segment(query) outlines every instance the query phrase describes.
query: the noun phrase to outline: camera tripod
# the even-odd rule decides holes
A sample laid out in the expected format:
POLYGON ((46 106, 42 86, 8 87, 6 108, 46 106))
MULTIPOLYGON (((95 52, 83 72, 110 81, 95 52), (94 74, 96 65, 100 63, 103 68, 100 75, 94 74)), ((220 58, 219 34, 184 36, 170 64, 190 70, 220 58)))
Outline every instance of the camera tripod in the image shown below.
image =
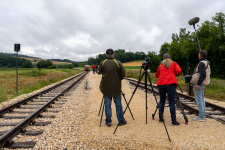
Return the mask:
MULTIPOLYGON (((188 124, 188 119, 185 113, 184 114, 184 110, 180 101, 178 93, 176 91, 176 103, 180 109, 183 115, 185 122, 185 124, 188 124)), ((156 107, 155 113, 154 111, 154 114, 152 114, 152 118, 154 121, 155 117, 154 119, 156 113, 159 108, 158 104, 156 107)), ((182 93, 183 93, 182 89, 180 87, 178 83, 178 86, 182 93)))
MULTIPOLYGON (((98 117, 100 114, 101 110, 102 110, 100 122, 100 126, 101 128, 102 119, 105 106, 104 103, 104 98, 102 98, 102 101, 100 107, 98 117)), ((126 105, 128 105, 127 101, 125 97, 125 95, 121 90, 121 95, 122 95, 126 103, 126 105)), ((129 107, 130 106, 127 106, 133 119, 134 120, 133 114, 132 113, 129 107)), ((124 112, 123 111, 123 113, 124 113, 124 112)))
MULTIPOLYGON (((124 111, 124 115, 126 111, 129 106, 130 103, 137 89, 138 88, 141 81, 144 75, 145 75, 145 89, 146 97, 145 95, 146 99, 146 125, 147 123, 147 108, 148 110, 147 103, 147 92, 148 94, 147 87, 147 80, 149 80, 151 89, 152 89, 153 94, 155 98, 155 100, 157 104, 158 107, 158 103, 155 92, 154 91, 151 80, 149 74, 147 70, 148 69, 150 64, 146 62, 142 64, 141 68, 138 82, 135 88, 129 101, 124 111), (141 75, 142 68, 144 69, 143 73, 141 75)), ((163 118, 163 123, 169 140, 171 143, 171 140, 169 135, 165 124, 164 120, 163 118)), ((119 123, 118 123, 116 128, 113 134, 115 134, 115 132, 116 132, 119 125, 119 123)), ((161 114, 161 111, 158 112, 161 114)))

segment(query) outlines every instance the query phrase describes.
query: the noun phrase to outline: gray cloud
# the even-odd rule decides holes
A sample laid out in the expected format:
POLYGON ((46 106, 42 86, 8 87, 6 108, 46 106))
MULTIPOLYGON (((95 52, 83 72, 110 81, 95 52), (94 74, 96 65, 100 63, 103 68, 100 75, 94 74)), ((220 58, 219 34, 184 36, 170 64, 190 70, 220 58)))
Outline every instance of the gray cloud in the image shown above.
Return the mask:
POLYGON ((0 18, 1 22, 0 29, 0 51, 3 52, 13 53, 13 43, 21 43, 21 51, 20 53, 47 59, 52 58, 69 59, 77 61, 82 61, 91 56, 93 57, 109 48, 117 49, 121 48, 131 52, 140 51, 148 52, 149 51, 159 51, 161 45, 165 42, 170 42, 172 33, 178 33, 181 27, 188 30, 193 31, 192 27, 187 24, 188 20, 196 16, 200 17, 199 24, 211 19, 216 13, 225 10, 225 1, 221 0, 214 1, 208 0, 187 0, 179 1, 171 0, 167 1, 159 0, 144 0, 140 1, 134 0, 125 0, 121 1, 117 0, 112 1, 108 0, 68 0, 64 1, 56 0, 19 0, 7 0, 0 2, 0 18))

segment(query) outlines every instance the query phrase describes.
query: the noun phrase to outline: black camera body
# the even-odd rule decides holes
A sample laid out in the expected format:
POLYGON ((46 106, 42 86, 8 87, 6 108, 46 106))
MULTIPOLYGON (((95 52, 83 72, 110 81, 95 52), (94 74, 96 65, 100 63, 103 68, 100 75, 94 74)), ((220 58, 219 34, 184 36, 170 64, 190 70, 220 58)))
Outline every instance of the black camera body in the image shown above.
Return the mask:
POLYGON ((145 61, 146 62, 142 63, 142 67, 145 69, 149 69, 148 68, 151 64, 150 59, 151 58, 147 57, 146 56, 145 61))
POLYGON ((192 75, 185 75, 185 83, 190 83, 191 79, 192 79, 192 75))

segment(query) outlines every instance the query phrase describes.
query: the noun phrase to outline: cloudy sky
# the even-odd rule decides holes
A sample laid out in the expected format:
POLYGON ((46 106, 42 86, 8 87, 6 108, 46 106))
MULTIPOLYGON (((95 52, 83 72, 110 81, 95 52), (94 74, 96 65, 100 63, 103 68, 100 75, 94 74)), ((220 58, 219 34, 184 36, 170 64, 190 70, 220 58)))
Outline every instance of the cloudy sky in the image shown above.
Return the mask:
POLYGON ((160 46, 165 42, 171 42, 171 37, 172 33, 178 33, 181 28, 185 28, 189 31, 194 31, 193 27, 188 25, 188 21, 192 18, 197 16, 201 18, 198 24, 211 19, 217 12, 221 12, 225 13, 225 0, 138 0, 0 0, 0 52, 14 53, 14 43, 21 43, 21 49, 20 54, 38 57, 45 59, 69 59, 75 61, 82 61, 87 60, 90 56, 94 57, 100 53, 104 53, 107 48, 120 49, 124 49, 131 52, 142 51, 146 52, 153 51, 159 52, 160 46))

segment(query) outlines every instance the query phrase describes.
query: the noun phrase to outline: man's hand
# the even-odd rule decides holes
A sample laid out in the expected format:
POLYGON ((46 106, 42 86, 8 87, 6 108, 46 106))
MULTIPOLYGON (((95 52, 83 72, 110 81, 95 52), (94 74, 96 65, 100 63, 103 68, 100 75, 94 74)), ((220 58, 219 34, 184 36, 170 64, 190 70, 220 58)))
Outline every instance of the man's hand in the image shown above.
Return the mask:
POLYGON ((195 90, 199 90, 199 85, 196 85, 195 88, 195 90))

